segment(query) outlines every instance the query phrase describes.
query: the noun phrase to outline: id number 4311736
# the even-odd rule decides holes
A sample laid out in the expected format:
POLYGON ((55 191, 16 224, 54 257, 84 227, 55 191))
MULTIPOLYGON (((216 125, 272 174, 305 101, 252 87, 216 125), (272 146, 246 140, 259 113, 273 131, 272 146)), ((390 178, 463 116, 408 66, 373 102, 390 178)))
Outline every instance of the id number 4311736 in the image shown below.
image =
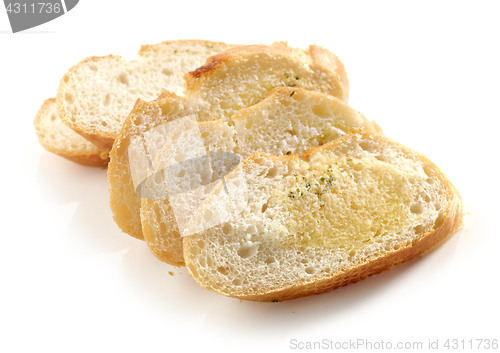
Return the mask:
POLYGON ((455 339, 447 339, 444 344, 443 347, 447 349, 473 349, 498 350, 499 346, 498 339, 472 339, 468 340, 462 339, 463 340, 455 339))
POLYGON ((18 14, 21 13, 27 14, 28 13, 59 13, 63 10, 59 3, 43 3, 43 2, 27 4, 28 3, 21 3, 18 2, 14 3, 9 3, 6 8, 6 10, 9 14, 12 13, 18 14))

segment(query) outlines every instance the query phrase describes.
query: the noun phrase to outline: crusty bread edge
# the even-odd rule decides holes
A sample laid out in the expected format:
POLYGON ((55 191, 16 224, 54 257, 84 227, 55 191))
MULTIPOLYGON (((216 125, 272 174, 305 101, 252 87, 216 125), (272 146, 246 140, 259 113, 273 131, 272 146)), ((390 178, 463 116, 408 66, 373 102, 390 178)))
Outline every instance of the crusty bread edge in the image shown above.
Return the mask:
POLYGON ((208 58, 205 64, 193 71, 186 73, 184 77, 186 84, 186 91, 188 91, 193 83, 194 80, 209 74, 217 67, 230 60, 239 57, 244 57, 253 53, 260 53, 273 51, 276 52, 276 50, 272 50, 270 46, 265 45, 261 44, 256 44, 254 45, 246 45, 236 46, 227 50, 212 56, 208 58))
POLYGON ((392 252, 388 255, 383 255, 358 267, 353 267, 337 276, 333 276, 309 283, 295 285, 282 289, 260 294, 251 294, 234 296, 240 299, 254 301, 281 301, 295 299, 307 296, 321 294, 351 284, 355 283, 366 278, 390 269, 394 266, 413 259, 429 250, 443 241, 458 229, 463 226, 462 215, 462 203, 459 196, 455 194, 449 212, 436 229, 431 230, 425 234, 413 244, 408 245, 392 252))
MULTIPOLYGON (((106 167, 109 161, 109 157, 105 158, 101 158, 101 153, 76 153, 66 150, 53 148, 43 143, 39 136, 39 142, 46 150, 66 159, 71 161, 82 165, 89 166, 106 167)), ((46 112, 51 104, 56 103, 56 98, 47 98, 43 103, 36 115, 34 120, 34 124, 37 134, 37 136, 40 131, 40 124, 42 117, 46 112)))

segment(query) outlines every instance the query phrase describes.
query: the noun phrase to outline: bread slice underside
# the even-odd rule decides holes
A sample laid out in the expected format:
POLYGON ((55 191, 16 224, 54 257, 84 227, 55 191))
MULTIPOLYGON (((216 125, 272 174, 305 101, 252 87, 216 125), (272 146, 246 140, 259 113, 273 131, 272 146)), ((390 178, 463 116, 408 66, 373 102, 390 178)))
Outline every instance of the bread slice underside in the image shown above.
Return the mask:
POLYGON ((264 99, 271 90, 277 87, 293 87, 322 92, 337 97, 345 102, 348 95, 348 80, 344 67, 335 55, 315 44, 304 50, 291 48, 285 43, 279 42, 269 46, 257 45, 236 47, 209 58, 204 66, 186 75, 186 90, 183 97, 166 92, 154 101, 146 102, 139 100, 126 120, 110 154, 111 159, 108 170, 111 206, 115 222, 126 233, 139 239, 144 239, 140 219, 140 197, 136 195, 133 178, 129 164, 129 147, 136 145, 139 138, 145 145, 150 159, 166 141, 167 135, 158 131, 159 127, 180 118, 191 116, 198 122, 208 121, 215 119, 231 123, 231 117, 239 110, 253 105, 264 99))
POLYGON ((175 266, 184 266, 182 243, 183 230, 202 201, 221 178, 237 165, 240 160, 260 151, 277 155, 289 155, 293 153, 302 153, 312 146, 320 146, 343 135, 351 128, 356 128, 374 132, 380 131, 376 124, 368 120, 340 100, 327 94, 295 88, 283 87, 272 90, 267 98, 255 105, 239 111, 232 117, 232 126, 220 120, 198 123, 190 119, 183 119, 171 133, 164 147, 159 150, 153 163, 154 171, 163 173, 160 178, 161 184, 151 188, 158 192, 158 186, 162 192, 158 197, 144 195, 141 201, 141 220, 144 237, 152 253, 161 260, 175 266))
POLYGON ((196 227, 201 221, 215 226, 183 238, 184 258, 189 272, 200 285, 223 295, 257 301, 280 301, 318 294, 355 282, 409 260, 438 244, 462 225, 462 206, 459 194, 442 172, 424 156, 383 136, 354 131, 318 148, 312 148, 301 158, 297 155, 278 157, 261 153, 253 155, 226 177, 226 187, 213 190, 191 221, 196 227), (232 200, 223 205, 224 195, 232 200), (224 189, 239 190, 232 194, 224 189))
POLYGON ((164 89, 177 94, 182 94, 184 87, 183 77, 186 73, 199 67, 211 56, 232 47, 232 45, 216 42, 196 40, 180 40, 163 42, 158 44, 142 46, 138 53, 138 60, 130 61, 116 55, 88 57, 68 70, 61 80, 57 93, 58 110, 63 122, 78 133, 101 148, 110 150, 115 139, 119 133, 122 125, 138 98, 146 100, 151 100, 158 96, 164 89))
POLYGON ((58 114, 56 100, 55 98, 51 98, 44 101, 36 115, 34 120, 34 124, 38 138, 40 143, 46 150, 79 164, 90 166, 107 166, 109 160, 108 151, 99 148, 95 145, 84 138, 62 123, 58 114))

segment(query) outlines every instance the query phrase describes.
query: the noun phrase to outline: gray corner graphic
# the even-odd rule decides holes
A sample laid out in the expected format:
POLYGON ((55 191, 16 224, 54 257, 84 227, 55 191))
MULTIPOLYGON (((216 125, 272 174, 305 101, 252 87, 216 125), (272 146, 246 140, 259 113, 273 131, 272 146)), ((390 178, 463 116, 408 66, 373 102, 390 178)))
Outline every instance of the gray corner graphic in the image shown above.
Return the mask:
POLYGON ((66 9, 68 12, 76 6, 79 1, 80 0, 64 0, 64 1, 66 5, 66 9))
POLYGON ((19 32, 27 29, 32 28, 53 20, 63 15, 75 7, 80 0, 43 0, 45 2, 20 0, 4 0, 5 7, 13 33, 19 32))

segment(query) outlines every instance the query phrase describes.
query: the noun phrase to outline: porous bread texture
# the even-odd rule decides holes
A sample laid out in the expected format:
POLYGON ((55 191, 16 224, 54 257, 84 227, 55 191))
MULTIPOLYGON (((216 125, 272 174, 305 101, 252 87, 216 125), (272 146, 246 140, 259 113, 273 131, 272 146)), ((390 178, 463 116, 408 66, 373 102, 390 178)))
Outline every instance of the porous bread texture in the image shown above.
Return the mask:
MULTIPOLYGON (((198 142, 193 140, 193 129, 198 129, 205 153, 216 152, 232 152, 244 158, 260 151, 279 156, 294 153, 303 153, 312 146, 320 146, 343 135, 351 128, 357 128, 382 133, 377 124, 368 121, 364 116, 333 96, 318 92, 295 88, 281 87, 275 89, 263 100, 257 104, 239 111, 232 116, 233 127, 219 120, 198 123, 188 120, 177 126, 167 144, 158 152, 155 170, 162 170, 164 166, 183 162, 198 155, 189 155, 196 152, 194 147, 198 142)), ((152 253, 161 260, 176 266, 184 265, 182 250, 182 238, 169 199, 141 199, 141 218, 144 237, 152 253)), ((190 215, 195 211, 186 203, 183 214, 190 215)), ((223 166, 212 170, 221 171, 220 175, 224 175, 229 171, 223 166)), ((193 174, 193 178, 199 176, 193 171, 186 170, 182 175, 193 174)), ((211 181, 218 180, 220 176, 216 175, 211 181)), ((193 184, 191 180, 182 182, 193 184)), ((164 174, 165 181, 169 178, 164 174)))
POLYGON ((178 118, 194 115, 199 122, 219 119, 225 122, 231 122, 231 117, 238 109, 258 103, 274 88, 294 85, 298 88, 319 91, 347 100, 348 84, 345 68, 335 56, 327 50, 312 44, 309 49, 303 50, 290 48, 286 43, 276 43, 269 46, 257 45, 236 47, 208 59, 206 65, 186 75, 186 90, 183 97, 165 93, 155 101, 148 103, 138 101, 123 126, 110 154, 111 159, 108 169, 108 177, 110 188, 111 207, 115 222, 125 232, 139 239, 144 239, 140 221, 140 199, 135 193, 128 163, 128 145, 132 139, 160 125, 178 118))
MULTIPOLYGON (((204 155, 208 155, 211 151, 235 153, 237 149, 236 134, 236 129, 219 120, 215 120, 203 122, 196 122, 190 119, 182 119, 169 135, 164 146, 157 152, 152 164, 155 171, 160 171, 169 166, 180 164, 204 155)), ((210 164, 217 163, 217 160, 212 159, 210 164)), ((221 170, 222 176, 226 174, 221 170)), ((191 172, 186 169, 186 173, 191 172)))
POLYGON ((108 152, 99 148, 84 138, 62 123, 58 114, 56 100, 55 98, 48 98, 42 105, 36 115, 34 120, 34 124, 40 144, 48 151, 82 165, 106 167, 109 161, 108 152))
POLYGON ((141 47, 138 53, 138 60, 130 61, 115 55, 100 57, 88 57, 73 67, 62 77, 57 94, 57 100, 58 108, 62 121, 71 128, 98 146, 109 151, 119 133, 123 123, 138 98, 145 100, 151 100, 158 96, 164 89, 177 94, 182 94, 184 87, 183 78, 184 74, 202 65, 208 57, 231 47, 231 45, 217 42, 193 40, 183 40, 166 42, 141 47))
POLYGON ((381 128, 374 122, 370 122, 360 113, 356 111, 339 99, 330 95, 319 92, 306 90, 298 88, 280 87, 270 92, 266 99, 255 105, 237 112, 232 118, 235 129, 235 137, 238 143, 235 152, 245 158, 254 153, 260 151, 279 156, 294 153, 302 153, 313 146, 320 146, 341 136, 352 128, 363 129, 367 131, 382 133, 381 128))
MULTIPOLYGON (((424 156, 382 136, 368 133, 353 132, 319 148, 313 148, 301 159, 297 155, 278 157, 258 153, 245 160, 240 167, 246 179, 248 202, 246 209, 229 221, 197 234, 184 237, 184 258, 189 272, 200 285, 221 294, 247 300, 266 301, 287 300, 324 292, 355 282, 409 260, 426 251, 447 237, 462 225, 462 206, 459 194, 442 172, 424 156)), ((214 208, 210 201, 214 194, 210 196, 196 214, 201 217, 214 208)))

